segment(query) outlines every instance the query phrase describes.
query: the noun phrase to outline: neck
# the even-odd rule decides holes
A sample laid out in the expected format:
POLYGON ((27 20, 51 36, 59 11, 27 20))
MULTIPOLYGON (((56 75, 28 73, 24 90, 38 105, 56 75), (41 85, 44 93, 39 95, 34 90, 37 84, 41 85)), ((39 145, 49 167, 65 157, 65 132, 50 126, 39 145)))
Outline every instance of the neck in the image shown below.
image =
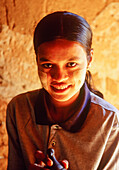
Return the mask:
POLYGON ((77 92, 73 97, 66 101, 58 101, 51 97, 50 98, 51 102, 54 106, 54 107, 58 108, 61 107, 59 108, 70 107, 74 102, 75 104, 75 102, 77 99, 79 95, 79 92, 77 92))
POLYGON ((66 120, 70 117, 71 117, 72 114, 74 114, 74 110, 76 109, 78 96, 79 96, 79 92, 69 100, 64 102, 57 101, 54 99, 50 97, 49 98, 48 102, 47 103, 49 110, 50 114, 52 118, 55 122, 62 122, 66 120))

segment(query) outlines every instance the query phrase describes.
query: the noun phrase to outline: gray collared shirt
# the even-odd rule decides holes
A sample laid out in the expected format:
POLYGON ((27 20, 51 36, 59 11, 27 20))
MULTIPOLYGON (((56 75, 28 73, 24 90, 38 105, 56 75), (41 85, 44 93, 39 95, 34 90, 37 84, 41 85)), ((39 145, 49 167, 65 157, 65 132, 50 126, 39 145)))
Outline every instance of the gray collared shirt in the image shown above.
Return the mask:
POLYGON ((56 158, 59 160, 67 159, 69 162, 69 170, 103 170, 119 170, 119 113, 117 109, 107 102, 89 91, 85 85, 84 90, 84 95, 83 102, 79 104, 79 109, 75 112, 74 116, 65 122, 57 124, 51 120, 47 111, 44 96, 46 96, 46 93, 44 89, 29 92, 19 95, 12 100, 9 104, 7 110, 7 128, 9 140, 8 170, 21 170, 28 169, 29 165, 34 163, 36 161, 34 155, 36 150, 40 150, 46 153, 48 148, 54 148, 56 154, 56 158))

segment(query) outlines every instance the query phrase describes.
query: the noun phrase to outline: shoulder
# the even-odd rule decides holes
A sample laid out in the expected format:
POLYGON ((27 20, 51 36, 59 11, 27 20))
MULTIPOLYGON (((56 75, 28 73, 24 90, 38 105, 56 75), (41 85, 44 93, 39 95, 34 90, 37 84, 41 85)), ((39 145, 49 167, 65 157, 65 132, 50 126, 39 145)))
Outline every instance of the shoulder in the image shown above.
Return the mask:
POLYGON ((16 110, 20 110, 24 111, 25 109, 34 107, 35 104, 38 99, 40 103, 41 99, 42 100, 44 92, 44 89, 39 89, 31 91, 30 91, 23 93, 20 94, 16 96, 12 99, 11 100, 8 104, 7 109, 7 110, 11 111, 9 110, 12 110, 12 112, 16 110))
POLYGON ((44 90, 42 89, 36 89, 38 90, 29 91, 25 93, 20 94, 16 96, 8 103, 7 110, 7 120, 12 119, 14 123, 15 122, 18 122, 16 123, 21 124, 20 127, 25 125, 26 123, 27 122, 32 119, 34 122, 35 120, 35 108, 37 100, 39 102, 38 104, 42 105, 41 103, 43 98, 44 90))
POLYGON ((98 113, 102 113, 101 116, 103 115, 103 119, 105 117, 112 117, 110 116, 115 117, 116 117, 116 118, 118 121, 119 123, 119 110, 111 104, 103 99, 99 97, 93 93, 91 91, 90 95, 91 93, 91 105, 94 110, 95 110, 98 115, 100 114, 98 113))
POLYGON ((105 100, 91 92, 91 103, 92 103, 105 109, 111 111, 115 112, 119 112, 119 110, 111 104, 105 100))

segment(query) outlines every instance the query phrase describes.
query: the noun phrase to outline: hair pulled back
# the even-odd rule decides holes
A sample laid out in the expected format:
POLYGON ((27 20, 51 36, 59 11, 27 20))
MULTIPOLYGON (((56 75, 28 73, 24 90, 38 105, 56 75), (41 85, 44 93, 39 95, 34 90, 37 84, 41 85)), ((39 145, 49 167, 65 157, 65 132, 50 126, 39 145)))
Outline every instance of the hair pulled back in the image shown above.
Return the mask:
MULTIPOLYGON (((71 41, 79 42, 83 47, 85 50, 87 54, 87 60, 90 61, 90 54, 92 42, 92 31, 90 26, 86 20, 82 17, 76 14, 65 11, 59 11, 57 12, 56 12, 49 14, 42 19, 37 25, 34 34, 34 48, 36 55, 36 61, 37 59, 37 54, 39 45, 40 45, 43 43, 57 39, 65 39, 71 41)), ((86 82, 90 90, 95 93, 94 91, 95 91, 92 87, 90 83, 91 83, 91 75, 88 70, 88 72, 86 75, 86 82)), ((97 95, 97 90, 96 93, 97 95)), ((101 96, 102 98, 102 95, 101 96)))
POLYGON ((85 19, 80 16, 77 16, 79 15, 64 11, 58 11, 60 12, 56 12, 49 14, 42 19, 38 24, 35 30, 34 37, 34 48, 37 55, 37 52, 39 45, 45 42, 54 40, 59 38, 62 39, 79 42, 85 49, 88 55, 90 54, 90 52, 92 41, 92 31, 90 27, 90 26, 85 19))

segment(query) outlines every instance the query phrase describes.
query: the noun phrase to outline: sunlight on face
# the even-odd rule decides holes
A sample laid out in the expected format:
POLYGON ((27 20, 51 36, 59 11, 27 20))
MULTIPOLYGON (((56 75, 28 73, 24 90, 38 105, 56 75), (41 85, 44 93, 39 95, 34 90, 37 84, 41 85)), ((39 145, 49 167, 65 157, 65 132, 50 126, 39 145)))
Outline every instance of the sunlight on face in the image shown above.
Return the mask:
POLYGON ((54 100, 61 102, 63 102, 74 99, 77 97, 83 84, 85 80, 86 71, 87 67, 87 58, 86 53, 84 49, 79 43, 62 39, 58 39, 53 41, 52 41, 41 44, 38 49, 38 71, 39 75, 42 85, 45 89, 51 96, 54 100))

